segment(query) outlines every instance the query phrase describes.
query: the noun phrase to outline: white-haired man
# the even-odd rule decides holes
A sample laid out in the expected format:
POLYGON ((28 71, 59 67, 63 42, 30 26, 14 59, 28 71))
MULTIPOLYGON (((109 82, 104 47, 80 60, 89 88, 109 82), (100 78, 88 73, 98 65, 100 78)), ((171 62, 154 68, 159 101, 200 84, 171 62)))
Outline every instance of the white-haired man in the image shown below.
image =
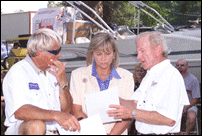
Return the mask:
POLYGON ((138 135, 171 135, 179 133, 180 129, 182 113, 184 105, 188 105, 189 101, 186 92, 183 79, 181 75, 177 69, 173 66, 167 58, 167 54, 168 50, 167 45, 163 36, 158 32, 145 32, 140 34, 135 38, 136 48, 138 54, 137 58, 142 62, 143 68, 147 70, 147 73, 143 79, 139 87, 133 94, 130 100, 121 100, 121 105, 110 105, 110 108, 117 108, 108 111, 109 116, 116 116, 113 118, 117 119, 120 118, 125 119, 132 118, 136 119, 135 125, 138 133, 138 135))
POLYGON ((44 28, 38 30, 30 37, 28 41, 27 46, 28 53, 24 59, 18 62, 12 66, 5 77, 3 81, 3 92, 5 100, 6 107, 5 108, 6 119, 4 124, 8 127, 5 134, 12 135, 16 134, 23 135, 34 135, 41 134, 39 135, 50 134, 57 134, 56 123, 57 123, 67 130, 70 129, 73 131, 80 130, 80 125, 75 116, 70 114, 72 103, 72 99, 68 87, 65 70, 65 64, 57 60, 61 55, 60 51, 61 49, 61 40, 60 36, 51 29, 44 28))

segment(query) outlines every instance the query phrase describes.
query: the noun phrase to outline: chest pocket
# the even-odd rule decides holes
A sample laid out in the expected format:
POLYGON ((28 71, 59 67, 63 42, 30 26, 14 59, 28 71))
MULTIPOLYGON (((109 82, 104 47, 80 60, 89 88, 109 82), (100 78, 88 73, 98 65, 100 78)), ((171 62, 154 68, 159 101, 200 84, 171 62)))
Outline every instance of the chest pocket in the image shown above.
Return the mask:
POLYGON ((32 103, 36 106, 38 106, 38 103, 42 103, 39 101, 41 101, 45 98, 42 97, 43 95, 42 91, 40 90, 41 89, 37 90, 32 89, 28 91, 31 93, 29 93, 30 99, 29 97, 30 102, 32 99, 32 103))
POLYGON ((33 83, 32 82, 28 83, 28 87, 29 91, 27 98, 28 97, 27 99, 29 99, 30 103, 36 106, 42 107, 39 105, 45 105, 45 103, 44 103, 46 98, 44 98, 44 91, 41 86, 37 83, 33 83), (44 104, 41 104, 42 103, 44 104))
POLYGON ((151 84, 145 92, 145 96, 142 103, 142 106, 146 109, 150 111, 153 111, 154 110, 154 106, 156 97, 155 98, 156 94, 155 96, 157 89, 158 83, 154 81, 153 80, 151 84))

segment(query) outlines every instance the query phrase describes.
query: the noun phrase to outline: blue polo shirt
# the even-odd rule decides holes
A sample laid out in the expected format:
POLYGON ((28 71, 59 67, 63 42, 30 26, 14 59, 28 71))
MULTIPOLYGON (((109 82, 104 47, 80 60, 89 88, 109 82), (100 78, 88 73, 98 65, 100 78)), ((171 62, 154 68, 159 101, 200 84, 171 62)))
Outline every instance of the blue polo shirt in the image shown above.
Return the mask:
POLYGON ((101 91, 108 89, 110 81, 110 79, 111 81, 113 77, 117 79, 121 79, 120 75, 119 75, 114 67, 112 67, 110 76, 103 82, 98 75, 96 71, 96 63, 94 62, 92 66, 92 76, 96 77, 100 88, 100 92, 101 91))

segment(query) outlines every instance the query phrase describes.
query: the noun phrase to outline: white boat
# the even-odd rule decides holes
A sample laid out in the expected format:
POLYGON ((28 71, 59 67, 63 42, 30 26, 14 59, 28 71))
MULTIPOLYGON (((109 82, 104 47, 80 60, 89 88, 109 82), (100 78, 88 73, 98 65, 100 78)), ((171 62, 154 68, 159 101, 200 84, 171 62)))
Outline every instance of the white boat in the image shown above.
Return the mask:
MULTIPOLYGON (((168 30, 168 33, 164 34, 163 34, 166 38, 169 47, 169 51, 168 58, 174 66, 177 60, 182 58, 188 61, 190 68, 189 67, 189 72, 195 75, 198 79, 201 84, 201 38, 192 36, 188 36, 180 33, 175 33, 173 28, 170 24, 166 25, 164 23, 160 22, 162 26, 168 30)), ((136 62, 140 62, 137 58, 136 47, 134 42, 134 38, 137 36, 126 27, 122 27, 119 31, 120 33, 116 34, 118 33, 114 31, 102 20, 102 18, 97 15, 95 11, 82 2, 80 1, 70 1, 69 4, 73 7, 80 11, 82 15, 84 15, 87 17, 94 23, 104 31, 108 33, 109 33, 116 38, 116 40, 119 52, 120 60, 120 64, 119 66, 124 68, 127 69, 132 72, 134 69, 136 62), (97 17, 102 22, 105 27, 102 26, 94 20, 81 10, 79 9, 77 5, 82 5, 87 8, 94 13, 97 17)), ((86 65, 86 55, 89 42, 85 42, 87 43, 78 43, 66 44, 62 45, 62 47, 60 60, 67 63, 66 68, 67 78, 69 82, 70 80, 71 71, 79 67, 87 66, 86 65)), ((141 2, 137 1, 139 2, 130 2, 136 6, 140 7, 141 6, 145 6, 145 4, 141 2)), ((73 25, 73 27, 73 32, 75 29, 73 25)))

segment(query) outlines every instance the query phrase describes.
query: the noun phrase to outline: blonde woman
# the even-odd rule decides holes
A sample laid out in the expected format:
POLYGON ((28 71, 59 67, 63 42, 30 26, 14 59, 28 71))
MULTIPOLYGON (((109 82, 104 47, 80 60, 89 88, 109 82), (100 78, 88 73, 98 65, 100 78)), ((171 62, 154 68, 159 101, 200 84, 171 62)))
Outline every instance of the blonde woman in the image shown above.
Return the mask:
MULTIPOLYGON (((82 67, 72 71, 71 79, 70 84, 70 91, 72 95, 73 99, 73 114, 78 118, 87 118, 88 116, 86 110, 85 94, 93 93, 95 92, 104 91, 109 88, 117 86, 118 90, 118 96, 124 99, 129 99, 133 92, 134 88, 134 83, 132 73, 122 68, 118 67, 119 61, 118 51, 116 43, 114 39, 109 34, 105 33, 97 33, 92 39, 89 46, 87 53, 87 57, 86 61, 87 63, 87 67, 82 67)), ((107 134, 115 134, 113 135, 128 134, 126 129, 130 121, 122 121, 105 124, 104 125, 107 134)))
MULTIPOLYGON (((136 90, 139 86, 142 80, 146 74, 147 72, 143 67, 141 63, 137 63, 135 66, 133 73, 134 83, 135 84, 134 91, 136 91, 136 90)), ((128 135, 136 135, 137 133, 137 131, 135 127, 135 120, 136 119, 132 120, 129 126, 128 131, 128 135)))
POLYGON ((135 84, 134 92, 137 88, 138 88, 142 80, 146 74, 147 71, 144 69, 141 63, 137 63, 135 66, 135 68, 133 72, 133 76, 135 84))

